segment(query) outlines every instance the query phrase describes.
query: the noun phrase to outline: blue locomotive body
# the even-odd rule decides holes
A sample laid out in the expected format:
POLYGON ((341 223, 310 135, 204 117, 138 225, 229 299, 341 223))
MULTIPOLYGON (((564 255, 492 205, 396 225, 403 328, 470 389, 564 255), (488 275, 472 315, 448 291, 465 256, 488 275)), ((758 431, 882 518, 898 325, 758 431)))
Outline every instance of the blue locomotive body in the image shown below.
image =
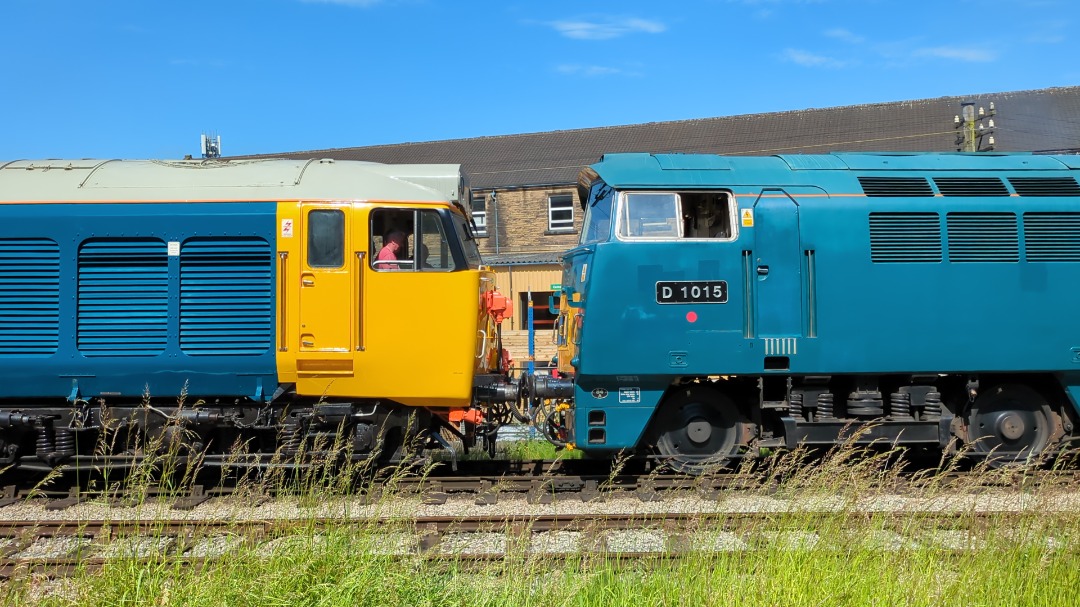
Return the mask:
POLYGON ((234 454, 251 454, 245 465, 264 465, 303 454, 307 448, 341 439, 356 457, 392 461, 404 454, 406 437, 435 433, 448 424, 451 411, 514 397, 496 363, 495 317, 481 304, 491 299, 492 279, 467 228, 469 194, 459 165, 385 165, 354 161, 265 159, 226 161, 72 160, 16 161, 0 165, 0 467, 50 471, 132 466, 148 455, 169 452, 196 456, 200 465, 232 465, 234 454), (400 362, 401 344, 421 335, 430 341, 409 351, 425 363, 422 371, 400 362), (404 235, 396 260, 375 259, 390 234, 404 235), (459 320, 451 324, 429 312, 437 292, 438 307, 459 320))
POLYGON ((0 204, 0 282, 3 286, 2 313, 7 320, 0 345, 0 358, 7 380, 0 387, 0 398, 84 398, 102 396, 137 399, 143 394, 176 399, 179 395, 248 397, 260 402, 277 387, 277 371, 273 346, 275 307, 274 277, 276 202, 214 203, 99 203, 0 204))
POLYGON ((942 446, 969 443, 980 452, 1009 454, 1012 459, 1045 452, 1070 432, 1080 393, 1080 318, 1071 312, 1080 280, 1080 158, 1025 155, 889 154, 751 157, 692 155, 613 154, 582 172, 586 218, 580 245, 564 256, 561 365, 576 383, 569 438, 584 450, 600 453, 649 446, 691 470, 701 459, 733 457, 757 447, 841 441, 852 424, 865 422, 863 439, 942 446))

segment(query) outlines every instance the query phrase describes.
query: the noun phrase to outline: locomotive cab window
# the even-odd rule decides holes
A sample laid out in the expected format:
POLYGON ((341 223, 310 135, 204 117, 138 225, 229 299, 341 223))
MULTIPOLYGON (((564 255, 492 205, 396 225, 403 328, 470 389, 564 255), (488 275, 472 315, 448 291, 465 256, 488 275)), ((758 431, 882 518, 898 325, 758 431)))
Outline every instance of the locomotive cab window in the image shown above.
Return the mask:
POLYGON ((420 211, 418 214, 419 220, 414 242, 418 243, 415 248, 415 269, 419 271, 449 271, 457 268, 441 217, 436 211, 420 211))
POLYGON ((586 244, 605 241, 610 237, 611 224, 615 191, 609 186, 600 181, 591 186, 580 239, 580 244, 586 244))
POLYGON ((372 236, 370 251, 371 267, 378 271, 453 271, 463 266, 460 252, 455 245, 457 232, 453 224, 447 221, 446 212, 431 210, 403 209, 375 209, 371 215, 370 232, 372 236))
POLYGON ((344 264, 345 236, 345 219, 343 211, 334 209, 319 209, 308 212, 307 240, 308 252, 308 265, 313 268, 341 268, 344 264))
POLYGON ((621 197, 618 236, 627 239, 671 239, 676 238, 732 240, 735 236, 734 205, 732 196, 726 192, 624 192, 621 197))
POLYGON ((451 214, 451 221, 452 227, 449 233, 450 239, 460 245, 463 251, 464 257, 464 267, 475 270, 479 268, 482 262, 481 256, 475 239, 464 218, 455 214, 451 214))

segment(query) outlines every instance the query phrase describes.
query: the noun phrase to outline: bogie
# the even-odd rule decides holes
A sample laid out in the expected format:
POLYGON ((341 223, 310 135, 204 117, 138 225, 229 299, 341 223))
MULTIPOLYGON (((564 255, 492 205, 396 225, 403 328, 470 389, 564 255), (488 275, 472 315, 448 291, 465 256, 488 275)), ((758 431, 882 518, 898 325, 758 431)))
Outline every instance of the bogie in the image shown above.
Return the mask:
POLYGON ((753 426, 744 416, 735 402, 721 390, 707 383, 693 383, 674 387, 664 398, 651 425, 651 432, 655 437, 657 451, 672 468, 686 473, 699 473, 722 466, 746 449, 753 432, 753 426))
POLYGON ((1063 436, 1072 428, 1069 415, 1063 413, 1064 394, 1054 394, 1053 384, 1038 376, 939 376, 737 378, 680 380, 662 398, 646 433, 642 453, 653 451, 672 469, 697 475, 776 448, 831 447, 839 444, 944 450, 948 453, 966 453, 992 467, 1039 465, 1054 456, 1063 436))

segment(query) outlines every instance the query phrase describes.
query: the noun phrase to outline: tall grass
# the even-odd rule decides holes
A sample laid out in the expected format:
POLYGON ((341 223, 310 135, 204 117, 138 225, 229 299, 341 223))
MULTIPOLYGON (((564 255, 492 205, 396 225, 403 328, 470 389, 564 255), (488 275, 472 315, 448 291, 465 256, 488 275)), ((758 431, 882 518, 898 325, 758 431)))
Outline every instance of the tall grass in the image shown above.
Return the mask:
MULTIPOLYGON (((815 543, 771 539, 766 529, 746 530, 744 537, 761 537, 743 549, 639 561, 601 554, 578 554, 563 558, 514 552, 502 560, 481 563, 464 560, 433 561, 414 556, 396 557, 381 556, 379 539, 392 530, 344 527, 297 536, 277 550, 265 551, 239 547, 199 568, 163 557, 147 563, 122 559, 109 564, 102 572, 77 578, 64 594, 36 598, 38 605, 221 605, 240 606, 293 605, 347 606, 430 605, 807 605, 1074 605, 1080 597, 1076 520, 1054 520, 1052 526, 1033 516, 1019 521, 1010 517, 991 523, 976 549, 939 545, 885 546, 874 540, 881 526, 871 523, 857 527, 814 526, 815 543)), ((22 604, 33 595, 30 587, 15 585, 8 588, 7 604, 22 604)), ((781 528, 794 521, 774 520, 781 528)))
MULTIPOLYGON (((717 497, 722 501, 752 496, 786 498, 794 506, 748 522, 702 514, 683 539, 694 550, 641 561, 621 557, 604 543, 603 533, 581 532, 575 549, 560 555, 530 552, 528 537, 507 536, 505 558, 481 563, 464 558, 429 559, 407 550, 416 540, 408 521, 343 521, 331 528, 308 524, 273 542, 233 543, 222 553, 192 566, 184 557, 117 558, 99 572, 85 572, 58 586, 31 579, 10 580, 0 590, 4 604, 153 606, 388 605, 815 605, 1080 605, 1080 512, 1049 507, 1068 487, 1036 474, 982 467, 961 486, 934 473, 901 474, 905 459, 898 450, 862 448, 851 442, 820 458, 802 450, 773 456, 764 466, 745 464, 738 472, 744 482, 717 497), (1024 495, 1032 506, 1022 512, 982 512, 964 505, 947 517, 902 517, 862 507, 865 498, 891 495, 900 486, 930 498, 971 493, 991 485, 1024 495)), ((354 484, 340 480, 340 459, 315 459, 310 467, 287 474, 267 474, 249 479, 252 493, 275 491, 315 503, 349 491, 354 484)), ((425 474, 427 469, 401 466, 383 478, 385 504, 395 500, 396 483, 406 475, 425 474)), ((130 480, 154 487, 159 476, 133 474, 130 480)), ((940 467, 946 471, 960 464, 949 458, 940 467)), ((312 451, 331 454, 334 445, 312 451)))
POLYGON ((513 461, 523 461, 569 459, 579 459, 583 456, 581 451, 561 449, 549 442, 538 439, 511 441, 505 443, 496 454, 513 461))

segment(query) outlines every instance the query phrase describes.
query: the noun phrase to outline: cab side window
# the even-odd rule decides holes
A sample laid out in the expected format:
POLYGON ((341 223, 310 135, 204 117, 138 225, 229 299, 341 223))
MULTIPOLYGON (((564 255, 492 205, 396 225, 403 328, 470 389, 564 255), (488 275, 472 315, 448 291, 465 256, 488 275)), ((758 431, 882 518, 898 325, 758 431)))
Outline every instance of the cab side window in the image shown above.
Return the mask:
POLYGON ((620 206, 619 237, 636 240, 657 239, 716 239, 731 240, 735 238, 734 203, 729 192, 624 192, 620 206))
POLYGON ((589 197, 589 202, 587 206, 580 241, 581 245, 605 241, 609 239, 614 208, 615 190, 601 181, 592 186, 589 197))
POLYGON ((621 226, 621 235, 635 238, 661 239, 679 237, 680 220, 678 194, 672 193, 633 192, 625 194, 623 206, 624 211, 621 226))
POLYGON ((718 193, 686 193, 680 194, 683 218, 683 238, 706 238, 729 239, 734 237, 733 225, 734 221, 733 207, 730 195, 725 192, 718 193))
POLYGON ((308 265, 313 268, 338 268, 344 266, 345 236, 345 219, 343 211, 334 209, 318 209, 309 211, 307 229, 308 265))
POLYGON ((444 227, 441 216, 435 211, 419 211, 419 217, 418 244, 416 254, 418 263, 417 270, 422 271, 449 271, 457 268, 444 227))
POLYGON ((396 209, 380 208, 372 211, 370 224, 371 248, 369 255, 371 267, 379 271, 399 271, 412 269, 412 242, 410 237, 413 231, 415 210, 409 209, 396 209))
POLYGON ((401 209, 374 209, 371 214, 370 231, 371 237, 370 266, 377 271, 411 272, 450 271, 459 268, 444 223, 443 214, 435 210, 401 209))

